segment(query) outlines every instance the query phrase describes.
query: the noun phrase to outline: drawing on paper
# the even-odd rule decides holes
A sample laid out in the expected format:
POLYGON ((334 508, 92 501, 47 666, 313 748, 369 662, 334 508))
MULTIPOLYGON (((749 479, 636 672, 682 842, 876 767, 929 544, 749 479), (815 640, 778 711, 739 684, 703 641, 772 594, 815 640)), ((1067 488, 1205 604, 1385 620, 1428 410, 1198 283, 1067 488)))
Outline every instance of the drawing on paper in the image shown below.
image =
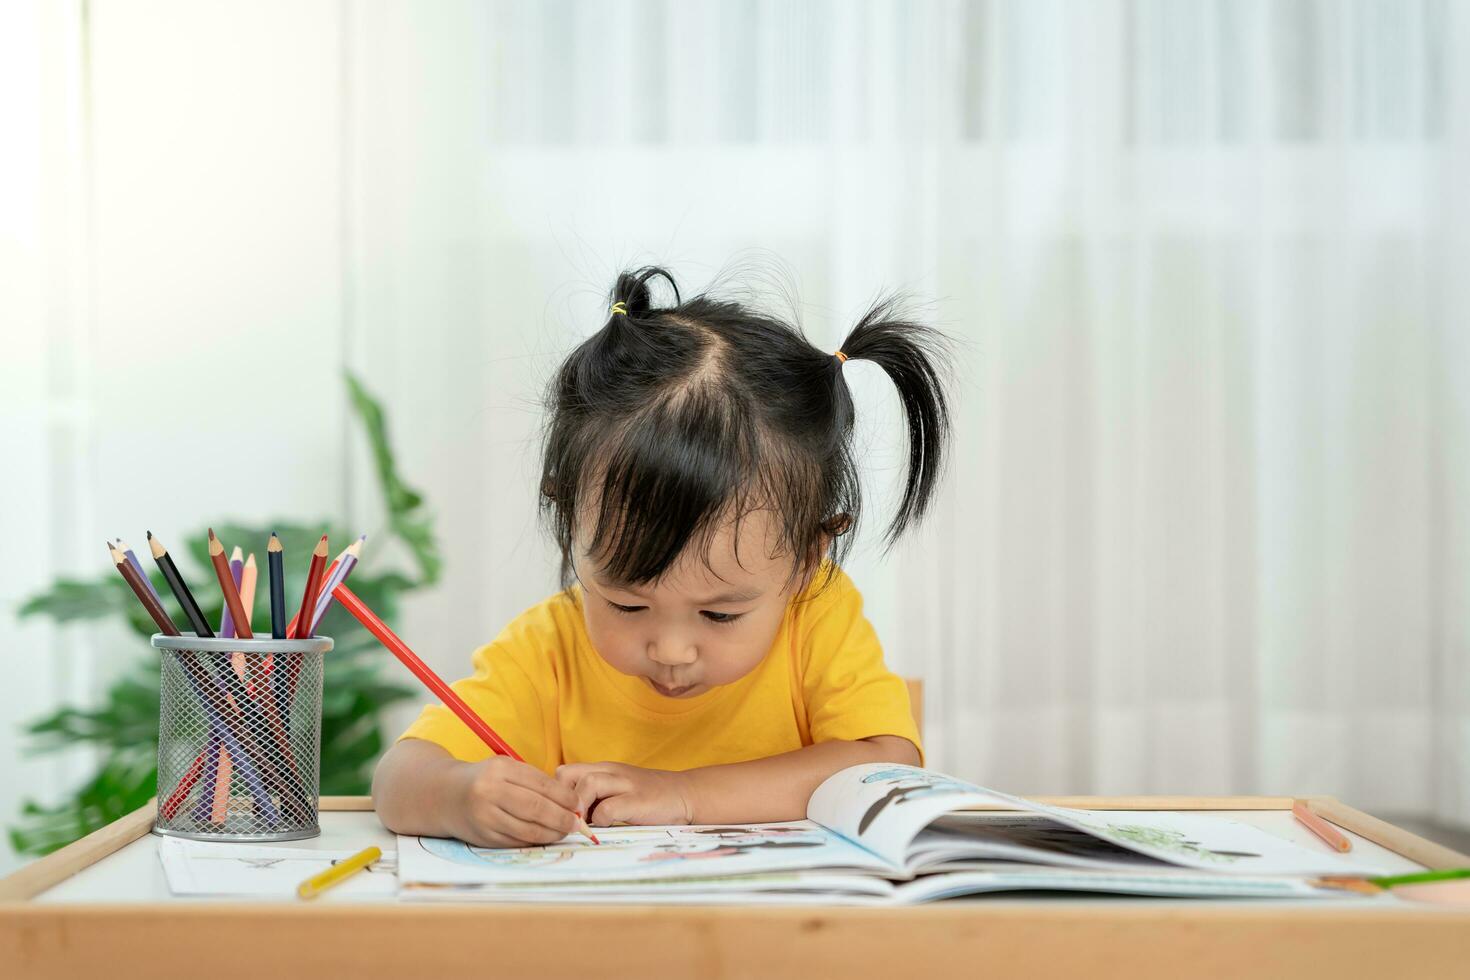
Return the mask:
POLYGON ((1088 824, 1099 835, 1111 839, 1135 843, 1178 855, 1216 863, 1230 864, 1242 858, 1258 858, 1263 856, 1255 852, 1215 849, 1204 846, 1200 842, 1187 839, 1184 833, 1171 829, 1130 824, 1088 824))
POLYGON ((886 794, 873 802, 864 813, 858 824, 858 834, 863 834, 879 815, 890 806, 895 806, 914 799, 935 795, 972 792, 975 788, 970 784, 929 773, 909 767, 894 767, 875 771, 862 778, 862 784, 892 784, 886 794))
POLYGON ((599 833, 600 846, 573 836, 554 844, 519 848, 478 847, 454 839, 418 838, 421 847, 431 855, 465 866, 509 870, 588 865, 604 868, 648 862, 704 860, 767 852, 828 846, 832 836, 822 829, 809 826, 720 826, 712 827, 666 827, 648 828, 626 827, 599 833))

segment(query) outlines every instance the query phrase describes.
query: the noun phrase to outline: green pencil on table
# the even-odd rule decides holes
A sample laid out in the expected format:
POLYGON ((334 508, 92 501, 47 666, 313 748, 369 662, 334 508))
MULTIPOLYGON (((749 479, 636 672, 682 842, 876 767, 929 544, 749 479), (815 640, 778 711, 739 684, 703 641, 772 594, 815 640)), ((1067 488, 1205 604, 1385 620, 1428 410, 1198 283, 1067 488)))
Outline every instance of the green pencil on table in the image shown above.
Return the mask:
POLYGON ((1372 884, 1385 889, 1401 885, 1416 884, 1466 878, 1470 878, 1470 868, 1430 870, 1423 872, 1373 878, 1367 880, 1372 884))

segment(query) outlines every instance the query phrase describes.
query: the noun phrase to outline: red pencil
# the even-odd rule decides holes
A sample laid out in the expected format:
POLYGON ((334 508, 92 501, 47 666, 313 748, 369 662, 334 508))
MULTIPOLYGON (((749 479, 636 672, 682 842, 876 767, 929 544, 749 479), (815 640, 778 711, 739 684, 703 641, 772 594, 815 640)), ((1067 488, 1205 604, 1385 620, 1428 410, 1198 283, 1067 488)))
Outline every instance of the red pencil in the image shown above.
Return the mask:
POLYGON ((312 554, 301 605, 295 620, 297 627, 287 633, 291 638, 311 637, 313 633, 310 622, 322 581, 328 547, 327 535, 323 534, 312 554))
POLYGON ((477 715, 465 702, 344 584, 337 587, 335 594, 337 601, 386 647, 487 745, 497 754, 509 756, 517 761, 525 760, 477 715))
MULTIPOLYGON (((487 724, 369 608, 343 583, 335 587, 334 594, 337 602, 356 619, 391 652, 489 747, 497 754, 508 756, 518 761, 525 760, 487 724)), ((600 843, 578 815, 581 832, 596 844, 600 843)))
MULTIPOLYGON (((298 613, 291 619, 287 629, 287 637, 295 637, 301 616, 301 613, 298 609, 298 613)), ((328 580, 336 569, 341 559, 339 555, 327 568, 322 575, 323 581, 328 580)))

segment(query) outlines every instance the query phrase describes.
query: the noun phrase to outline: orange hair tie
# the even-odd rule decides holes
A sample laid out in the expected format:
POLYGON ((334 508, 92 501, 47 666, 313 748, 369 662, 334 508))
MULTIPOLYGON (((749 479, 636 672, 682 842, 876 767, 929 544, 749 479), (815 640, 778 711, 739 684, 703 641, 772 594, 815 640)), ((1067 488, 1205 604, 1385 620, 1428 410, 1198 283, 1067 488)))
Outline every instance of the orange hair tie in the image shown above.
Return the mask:
POLYGON ((844 363, 848 360, 848 356, 841 350, 834 351, 834 356, 838 359, 840 364, 844 363))

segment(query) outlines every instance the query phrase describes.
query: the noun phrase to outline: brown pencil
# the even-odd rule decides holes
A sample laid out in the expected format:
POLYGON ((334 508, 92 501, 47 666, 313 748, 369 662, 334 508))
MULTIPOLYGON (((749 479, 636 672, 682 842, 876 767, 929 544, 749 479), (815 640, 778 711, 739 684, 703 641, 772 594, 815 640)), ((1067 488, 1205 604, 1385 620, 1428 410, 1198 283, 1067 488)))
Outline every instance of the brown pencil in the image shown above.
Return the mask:
POLYGON ((296 616, 297 627, 291 638, 311 637, 314 633, 312 626, 312 620, 324 572, 328 550, 328 536, 323 534, 312 554, 301 605, 296 616))
POLYGON ((120 573, 151 617, 162 634, 173 636, 182 635, 158 599, 135 568, 121 551, 109 544, 109 552, 120 573))
POLYGON ((224 547, 211 527, 208 532, 209 538, 208 548, 210 559, 221 587, 225 602, 229 609, 239 638, 253 639, 248 614, 245 610, 224 552, 224 547))

